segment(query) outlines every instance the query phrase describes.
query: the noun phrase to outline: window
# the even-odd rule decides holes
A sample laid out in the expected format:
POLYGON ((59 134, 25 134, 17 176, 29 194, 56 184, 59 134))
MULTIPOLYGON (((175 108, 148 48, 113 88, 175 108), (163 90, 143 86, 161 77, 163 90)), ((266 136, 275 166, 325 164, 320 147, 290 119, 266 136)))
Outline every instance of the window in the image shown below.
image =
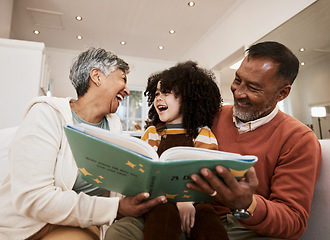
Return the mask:
POLYGON ((144 131, 145 122, 147 118, 147 110, 148 112, 146 98, 143 93, 144 93, 144 90, 136 88, 130 88, 130 96, 126 97, 123 102, 121 102, 119 107, 117 111, 118 116, 119 116, 123 126, 123 131, 135 132, 139 132, 144 131))

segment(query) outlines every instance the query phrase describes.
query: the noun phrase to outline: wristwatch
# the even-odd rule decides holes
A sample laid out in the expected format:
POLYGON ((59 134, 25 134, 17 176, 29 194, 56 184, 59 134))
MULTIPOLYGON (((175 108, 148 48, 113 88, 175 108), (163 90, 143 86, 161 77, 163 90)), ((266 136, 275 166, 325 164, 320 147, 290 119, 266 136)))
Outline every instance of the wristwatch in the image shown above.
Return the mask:
POLYGON ((246 219, 254 215, 252 214, 247 210, 243 209, 237 209, 231 212, 231 213, 235 218, 240 219, 246 219))
POLYGON ((250 205, 247 209, 237 209, 233 211, 231 211, 231 213, 235 218, 240 219, 246 219, 252 216, 257 204, 256 200, 253 194, 253 199, 251 204, 250 205))

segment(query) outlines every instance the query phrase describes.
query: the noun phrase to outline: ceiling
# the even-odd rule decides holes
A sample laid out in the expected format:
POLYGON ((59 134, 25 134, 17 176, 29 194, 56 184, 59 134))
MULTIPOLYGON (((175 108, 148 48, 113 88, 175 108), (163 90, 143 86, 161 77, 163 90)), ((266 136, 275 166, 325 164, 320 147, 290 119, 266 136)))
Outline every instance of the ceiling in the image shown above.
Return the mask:
POLYGON ((86 0, 14 0, 12 19, 11 34, 10 38, 22 40, 39 41, 44 42, 47 47, 81 50, 90 46, 103 47, 111 50, 117 54, 122 55, 164 60, 177 61, 200 40, 207 31, 242 0, 195 0, 195 7, 188 6, 188 0, 101 0, 94 1, 86 0), (82 21, 74 20, 77 15, 82 16, 82 21), (35 29, 40 31, 39 35, 32 34, 35 29), (79 35, 83 36, 82 41, 75 38, 79 35), (168 33, 171 29, 175 30, 174 34, 168 33), (120 41, 125 41, 127 45, 121 45, 120 41), (163 46, 164 50, 159 50, 158 46, 163 46))
MULTIPOLYGON (((85 0, 14 0, 10 38, 15 39, 45 42, 46 47, 79 50, 91 46, 107 48, 119 55, 173 61, 179 61, 187 52, 195 47, 198 43, 214 26, 220 22, 245 0, 195 0, 196 6, 188 7, 188 0, 99 0, 95 1, 85 0), (82 21, 74 20, 77 15, 82 16, 82 21), (40 31, 39 35, 32 34, 35 29, 40 31), (76 39, 77 34, 83 36, 81 40, 76 39), (168 33, 171 29, 175 30, 175 34, 168 33), (125 41, 127 45, 121 45, 120 41, 125 41), (163 46, 164 50, 159 50, 158 46, 163 46)), ((271 40, 280 41, 289 47, 297 55, 301 62, 305 62, 305 68, 323 60, 330 61, 330 0, 319 0, 258 41, 271 40), (298 52, 301 47, 305 48, 305 52, 298 52)), ((222 78, 222 81, 226 81, 226 73, 222 78)), ((234 74, 230 73, 230 82, 234 74)), ((226 71, 227 65, 225 69, 214 69, 226 71)))

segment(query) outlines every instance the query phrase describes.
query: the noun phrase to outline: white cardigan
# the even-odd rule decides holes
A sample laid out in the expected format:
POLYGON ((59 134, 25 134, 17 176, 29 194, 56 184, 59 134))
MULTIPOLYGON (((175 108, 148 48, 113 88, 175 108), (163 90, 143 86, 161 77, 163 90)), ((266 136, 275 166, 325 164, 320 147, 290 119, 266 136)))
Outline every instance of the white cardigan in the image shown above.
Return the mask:
MULTIPOLYGON (((17 132, 9 151, 10 167, 10 172, 3 181, 0 187, 0 239, 25 239, 41 229, 46 223, 84 227, 95 225, 111 224, 117 216, 119 197, 103 197, 89 196, 83 193, 78 194, 72 190, 78 171, 62 126, 66 123, 72 124, 72 116, 69 102, 72 98, 60 98, 38 97, 30 103, 24 120, 17 132)), ((117 115, 112 114, 108 116, 110 131, 118 132, 122 131, 121 123, 117 115)))

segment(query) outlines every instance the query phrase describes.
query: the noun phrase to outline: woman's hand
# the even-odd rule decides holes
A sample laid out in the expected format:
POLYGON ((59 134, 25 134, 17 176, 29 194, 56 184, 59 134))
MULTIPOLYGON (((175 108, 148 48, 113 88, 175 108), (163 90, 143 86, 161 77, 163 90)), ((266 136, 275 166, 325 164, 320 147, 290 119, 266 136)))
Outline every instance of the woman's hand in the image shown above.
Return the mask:
POLYGON ((195 214, 196 212, 193 202, 178 202, 177 204, 177 208, 178 208, 181 221, 181 228, 182 232, 186 232, 188 238, 189 237, 190 237, 191 228, 193 228, 195 221, 195 214))
POLYGON ((124 198, 119 200, 119 204, 118 209, 117 218, 120 218, 126 216, 139 217, 154 207, 160 204, 166 203, 167 199, 163 196, 158 197, 147 201, 143 201, 149 197, 149 193, 141 193, 133 197, 126 197, 124 198))

